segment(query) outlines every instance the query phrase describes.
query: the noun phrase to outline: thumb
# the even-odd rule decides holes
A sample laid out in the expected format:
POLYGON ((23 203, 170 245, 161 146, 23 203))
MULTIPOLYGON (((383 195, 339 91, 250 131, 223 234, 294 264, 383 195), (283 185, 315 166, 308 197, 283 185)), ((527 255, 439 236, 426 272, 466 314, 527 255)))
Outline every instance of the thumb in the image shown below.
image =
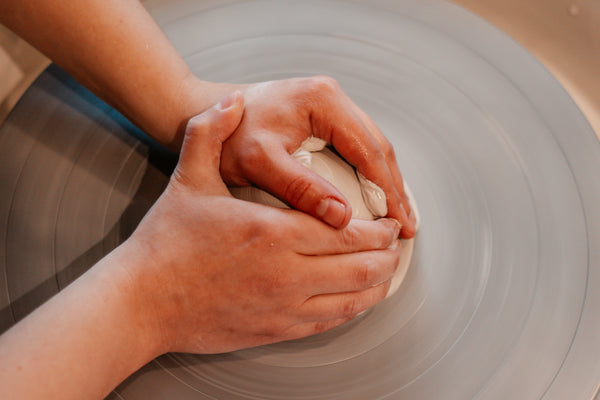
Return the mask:
POLYGON ((187 125, 178 164, 174 173, 175 177, 185 185, 190 185, 197 189, 202 189, 208 192, 221 192, 228 193, 219 173, 222 143, 230 137, 240 124, 244 109, 244 97, 239 90, 226 97, 218 103, 204 112, 190 119, 187 125))

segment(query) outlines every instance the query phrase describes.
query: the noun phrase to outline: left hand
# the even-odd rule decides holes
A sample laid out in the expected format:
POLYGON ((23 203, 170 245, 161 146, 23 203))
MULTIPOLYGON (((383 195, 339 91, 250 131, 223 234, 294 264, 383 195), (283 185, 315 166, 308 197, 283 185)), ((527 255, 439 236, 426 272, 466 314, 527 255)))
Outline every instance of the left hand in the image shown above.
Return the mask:
POLYGON ((219 164, 222 142, 230 136, 240 122, 244 108, 242 95, 230 95, 218 105, 191 119, 187 127, 179 162, 166 189, 129 239, 120 247, 121 253, 134 260, 124 264, 132 289, 135 315, 143 321, 135 325, 143 327, 135 336, 152 338, 147 342, 159 344, 160 352, 179 351, 202 353, 217 353, 307 336, 335 327, 382 300, 387 294, 400 257, 399 224, 390 218, 374 221, 352 220, 345 229, 336 229, 297 210, 285 210, 233 199, 219 176, 219 164))
POLYGON ((290 155, 299 148, 302 142, 311 136, 319 137, 334 147, 336 151, 368 179, 383 189, 387 197, 388 217, 397 219, 402 224, 401 237, 409 238, 415 235, 415 220, 404 191, 403 180, 397 165, 393 148, 375 124, 359 107, 354 104, 333 79, 326 77, 314 77, 272 81, 248 85, 243 89, 246 102, 246 108, 242 121, 233 135, 223 144, 222 159, 220 169, 223 180, 231 186, 242 186, 254 184, 273 194, 294 208, 310 214, 337 228, 345 228, 351 217, 351 206, 345 197, 331 184, 293 159, 290 155))

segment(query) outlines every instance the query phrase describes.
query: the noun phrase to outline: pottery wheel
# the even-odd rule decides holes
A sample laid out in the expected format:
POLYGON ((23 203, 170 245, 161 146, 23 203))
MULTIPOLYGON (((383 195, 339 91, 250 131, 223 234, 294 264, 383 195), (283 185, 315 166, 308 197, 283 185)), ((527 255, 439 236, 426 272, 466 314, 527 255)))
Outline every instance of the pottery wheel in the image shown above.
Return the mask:
MULTIPOLYGON (((468 399, 592 399, 600 383, 600 180, 600 143, 567 93, 533 57, 500 32, 465 11, 441 1, 206 1, 149 1, 146 5, 196 74, 206 80, 244 82, 323 74, 335 77, 347 93, 370 114, 394 144, 401 168, 415 195, 422 219, 410 268, 399 292, 357 319, 330 332, 300 340, 215 356, 168 354, 150 363, 117 388, 111 397, 129 399, 468 399)), ((29 89, 0 130, 0 326, 5 329, 79 275, 128 236, 166 184, 176 158, 154 145, 125 119, 53 66, 29 89)))

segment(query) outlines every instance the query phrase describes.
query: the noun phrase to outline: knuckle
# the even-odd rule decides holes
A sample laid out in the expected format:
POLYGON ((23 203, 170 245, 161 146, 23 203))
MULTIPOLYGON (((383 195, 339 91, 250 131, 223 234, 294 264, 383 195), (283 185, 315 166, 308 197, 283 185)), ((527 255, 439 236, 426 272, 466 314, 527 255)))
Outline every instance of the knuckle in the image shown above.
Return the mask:
POLYGON ((284 321, 280 320, 278 321, 274 321, 268 324, 264 328, 264 335, 273 338, 277 338, 285 336, 286 332, 290 327, 288 323, 284 321))
POLYGON ((387 169, 387 156, 384 151, 381 147, 373 149, 373 154, 366 154, 365 153, 364 162, 369 162, 378 164, 386 167, 387 169))
POLYGON ((386 156, 376 140, 371 138, 367 138, 362 142, 364 147, 363 147, 361 151, 357 151, 354 155, 356 159, 356 164, 358 168, 363 167, 365 171, 361 171, 366 178, 372 180, 373 176, 381 175, 381 172, 377 172, 379 168, 387 168, 386 156))
POLYGON ((306 176, 297 176, 287 184, 286 188, 284 192, 284 197, 290 204, 295 206, 304 201, 309 197, 312 190, 313 185, 310 178, 306 176))
POLYGON ((178 166, 174 171, 170 179, 170 187, 175 188, 189 187, 193 187, 192 181, 188 175, 178 166))
POLYGON ((261 139, 261 135, 257 134, 256 135, 252 135, 246 138, 243 144, 243 151, 238 152, 237 156, 239 157, 241 167, 246 170, 252 169, 261 168, 269 157, 269 153, 267 141, 261 139))
POLYGON ((349 225, 341 231, 340 238, 341 236, 341 241, 342 249, 346 252, 353 250, 355 247, 358 235, 358 233, 355 227, 349 225))
POLYGON ((348 295, 342 303, 340 313, 341 316, 352 316, 356 314, 360 311, 360 303, 356 295, 348 295))
POLYGON ((259 245, 263 242, 269 240, 269 235, 271 231, 271 224, 265 224, 264 221, 252 218, 245 221, 244 229, 238 231, 238 235, 242 236, 242 240, 252 246, 259 245))
POLYGON ((314 326, 314 333, 320 333, 326 331, 328 327, 328 323, 325 321, 318 321, 320 322, 316 322, 314 326))
POLYGON ((391 144, 387 139, 383 138, 380 144, 381 149, 383 154, 385 158, 388 162, 395 162, 396 160, 396 156, 394 148, 391 144))
POLYGON ((309 90, 313 93, 319 95, 330 95, 338 91, 339 85, 336 80, 328 76, 320 75, 309 78, 309 90))
POLYGON ((356 269, 354 273, 354 279, 353 277, 355 287, 360 288, 365 288, 371 286, 374 273, 374 266, 371 260, 367 260, 362 264, 358 267, 356 269))
POLYGON ((282 293, 286 293, 290 286, 291 282, 287 274, 282 272, 281 268, 274 268, 268 273, 264 274, 260 274, 257 278, 257 285, 260 292, 264 295, 270 298, 277 298, 281 297, 282 293))

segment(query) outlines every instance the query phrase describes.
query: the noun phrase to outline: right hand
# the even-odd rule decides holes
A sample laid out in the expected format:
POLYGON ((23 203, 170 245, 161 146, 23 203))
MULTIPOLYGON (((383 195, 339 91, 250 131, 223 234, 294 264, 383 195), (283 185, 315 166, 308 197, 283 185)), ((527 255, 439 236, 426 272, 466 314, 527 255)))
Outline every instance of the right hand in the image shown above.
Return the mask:
POLYGON ((271 81, 242 86, 246 103, 244 117, 234 134, 224 143, 220 171, 225 182, 232 186, 244 186, 253 184, 276 196, 293 208, 311 215, 337 228, 344 228, 351 219, 352 212, 350 203, 332 184, 295 160, 292 155, 308 137, 315 136, 333 146, 339 155, 385 192, 388 212, 386 216, 397 220, 402 224, 401 237, 412 238, 415 234, 416 220, 405 193, 403 179, 397 164, 394 149, 370 117, 347 96, 337 82, 331 78, 321 76, 271 81))
POLYGON ((345 228, 338 230, 302 212, 269 207, 232 198, 218 174, 222 144, 240 124, 244 106, 243 96, 237 92, 189 122, 178 165, 167 188, 125 245, 135 250, 144 261, 125 266, 133 284, 139 308, 146 318, 144 326, 152 330, 162 352, 218 353, 307 336, 330 329, 347 321, 385 298, 399 258, 399 224, 390 218, 373 221, 352 220, 345 228))

